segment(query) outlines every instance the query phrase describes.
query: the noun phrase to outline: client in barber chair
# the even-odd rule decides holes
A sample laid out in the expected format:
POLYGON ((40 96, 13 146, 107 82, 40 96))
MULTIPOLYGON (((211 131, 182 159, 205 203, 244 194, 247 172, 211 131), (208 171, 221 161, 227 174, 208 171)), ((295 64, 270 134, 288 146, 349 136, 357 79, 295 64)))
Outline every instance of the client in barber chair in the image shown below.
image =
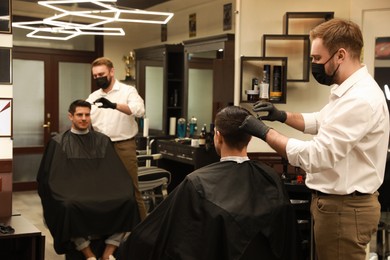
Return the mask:
POLYGON ((150 260, 173 259, 194 259, 198 260, 221 259, 262 259, 273 260, 280 259, 291 260, 300 259, 300 242, 297 221, 294 211, 279 175, 271 168, 261 163, 249 160, 247 153, 247 145, 252 137, 238 128, 250 113, 245 109, 235 106, 229 106, 220 111, 216 116, 214 142, 216 151, 221 157, 220 161, 197 170, 186 176, 183 182, 172 191, 168 197, 151 212, 145 220, 134 229, 120 251, 124 259, 150 260))
POLYGON ((131 229, 140 222, 138 209, 135 199, 132 181, 120 159, 116 153, 109 137, 103 134, 90 130, 90 113, 91 107, 90 103, 83 100, 76 100, 70 105, 68 116, 72 124, 71 129, 52 138, 46 148, 42 159, 37 178, 38 184, 38 192, 42 202, 44 218, 54 240, 55 251, 59 254, 66 254, 72 260, 78 255, 83 259, 93 260, 100 256, 102 260, 114 259, 115 251, 131 229), (104 239, 103 248, 94 252, 91 243, 92 238, 104 239), (75 249, 82 252, 74 254, 75 249))

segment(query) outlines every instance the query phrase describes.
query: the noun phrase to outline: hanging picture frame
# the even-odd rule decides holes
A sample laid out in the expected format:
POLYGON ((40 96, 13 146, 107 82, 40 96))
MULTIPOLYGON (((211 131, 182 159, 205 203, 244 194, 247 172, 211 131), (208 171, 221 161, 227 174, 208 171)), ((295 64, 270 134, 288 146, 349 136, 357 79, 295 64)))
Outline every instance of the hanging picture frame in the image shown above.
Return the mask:
POLYGON ((0 84, 11 84, 12 82, 12 63, 11 65, 12 59, 12 49, 7 47, 0 47, 0 84))
POLYGON ((12 137, 12 126, 13 124, 12 119, 13 121, 12 112, 12 98, 0 98, 0 137, 12 137))
POLYGON ((223 7, 223 29, 224 31, 233 29, 232 28, 232 3, 228 3, 230 4, 225 4, 223 7))
POLYGON ((196 13, 193 13, 189 15, 189 37, 195 37, 196 35, 196 29, 197 31, 196 24, 196 13))
POLYGON ((0 33, 10 33, 12 32, 11 19, 11 14, 10 16, 11 10, 11 1, 13 0, 1 0, 0 3, 0 33))

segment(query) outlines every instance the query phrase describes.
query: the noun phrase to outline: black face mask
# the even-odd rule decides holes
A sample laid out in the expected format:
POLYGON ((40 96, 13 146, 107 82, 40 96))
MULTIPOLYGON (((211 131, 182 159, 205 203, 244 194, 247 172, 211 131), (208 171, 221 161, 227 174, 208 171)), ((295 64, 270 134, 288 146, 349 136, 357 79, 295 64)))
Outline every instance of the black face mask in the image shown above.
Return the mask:
POLYGON ((314 78, 315 78, 317 82, 323 85, 327 85, 329 86, 333 84, 334 84, 334 77, 340 65, 340 63, 332 75, 330 75, 326 74, 325 69, 325 64, 329 62, 337 52, 337 50, 326 62, 322 64, 314 63, 311 64, 312 74, 314 78))
POLYGON ((103 76, 105 77, 100 77, 95 79, 96 85, 100 88, 105 89, 109 87, 111 83, 111 81, 110 79, 109 81, 107 76, 103 76))

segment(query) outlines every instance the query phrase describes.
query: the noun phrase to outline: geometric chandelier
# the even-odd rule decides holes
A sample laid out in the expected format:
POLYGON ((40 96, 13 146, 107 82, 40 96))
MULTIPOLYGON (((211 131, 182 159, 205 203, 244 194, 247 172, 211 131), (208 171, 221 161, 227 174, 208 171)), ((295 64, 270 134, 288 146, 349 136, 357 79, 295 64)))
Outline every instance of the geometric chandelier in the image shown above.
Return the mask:
POLYGON ((26 36, 36 38, 58 40, 67 40, 80 35, 100 35, 123 36, 125 34, 122 28, 108 27, 108 25, 118 22, 124 22, 160 24, 166 24, 173 17, 173 13, 164 12, 146 11, 137 9, 121 8, 109 3, 114 3, 118 0, 59 0, 55 1, 39 1, 38 4, 53 9, 59 13, 39 21, 17 22, 13 22, 11 26, 31 30, 26 36), (84 21, 77 23, 72 21, 79 20, 84 21))

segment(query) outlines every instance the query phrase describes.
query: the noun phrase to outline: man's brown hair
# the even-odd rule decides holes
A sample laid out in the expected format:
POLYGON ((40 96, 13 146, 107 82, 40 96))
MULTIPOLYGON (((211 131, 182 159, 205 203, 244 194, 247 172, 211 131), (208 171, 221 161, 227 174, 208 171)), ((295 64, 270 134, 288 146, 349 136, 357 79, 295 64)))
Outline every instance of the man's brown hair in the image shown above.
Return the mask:
POLYGON ((340 19, 331 19, 331 20, 324 22, 312 29, 310 33, 310 37, 311 41, 317 38, 322 38, 324 47, 328 49, 329 53, 331 54, 335 53, 338 49, 343 48, 347 50, 350 54, 352 58, 360 59, 361 52, 364 44, 363 39, 362 33, 358 25, 351 21, 344 20, 340 19))
POLYGON ((98 58, 92 62, 92 67, 103 65, 107 66, 110 70, 111 69, 114 67, 112 62, 109 58, 103 57, 99 57, 101 58, 98 58))

